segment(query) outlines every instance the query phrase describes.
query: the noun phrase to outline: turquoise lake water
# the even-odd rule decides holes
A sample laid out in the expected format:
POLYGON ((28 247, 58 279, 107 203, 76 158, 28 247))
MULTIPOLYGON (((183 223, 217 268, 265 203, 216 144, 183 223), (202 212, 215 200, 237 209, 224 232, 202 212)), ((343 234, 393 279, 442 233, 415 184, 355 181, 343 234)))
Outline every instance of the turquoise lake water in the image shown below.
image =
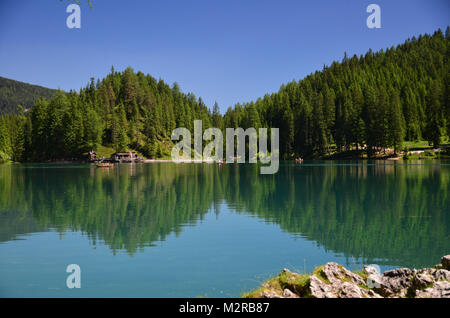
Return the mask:
POLYGON ((262 281, 286 268, 302 272, 310 272, 317 266, 333 260, 357 271, 365 264, 377 264, 384 270, 395 267, 425 267, 439 263, 440 257, 450 252, 450 161, 386 162, 351 161, 345 162, 311 161, 301 165, 283 161, 276 175, 260 175, 258 166, 249 164, 233 165, 156 163, 116 165, 114 169, 101 169, 91 165, 0 165, 0 297, 235 297, 260 285, 262 281), (81 289, 69 289, 66 285, 66 266, 77 263, 81 269, 81 289))

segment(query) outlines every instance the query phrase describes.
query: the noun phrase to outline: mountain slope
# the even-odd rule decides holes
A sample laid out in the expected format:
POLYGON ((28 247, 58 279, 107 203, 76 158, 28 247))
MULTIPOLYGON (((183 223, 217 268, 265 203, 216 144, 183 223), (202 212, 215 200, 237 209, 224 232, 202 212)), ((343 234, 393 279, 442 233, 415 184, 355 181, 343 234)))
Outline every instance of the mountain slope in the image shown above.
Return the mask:
POLYGON ((392 151, 397 154, 403 150, 403 141, 427 140, 438 148, 443 138, 450 135, 450 96, 449 92, 450 66, 448 62, 450 46, 450 28, 445 33, 439 30, 432 35, 425 34, 408 40, 402 44, 375 53, 370 50, 363 56, 344 57, 341 62, 337 62, 300 80, 282 85, 278 93, 267 95, 253 102, 235 105, 222 116, 216 104, 211 112, 202 100, 191 93, 183 93, 177 83, 170 86, 162 80, 135 71, 130 67, 122 72, 111 71, 104 79, 91 82, 79 92, 64 93, 59 91, 49 101, 39 100, 33 106, 27 116, 0 116, 0 151, 19 161, 39 161, 63 158, 75 158, 92 149, 97 150, 107 147, 119 152, 135 150, 147 157, 170 157, 172 131, 177 127, 185 127, 192 132, 194 119, 203 120, 203 128, 217 127, 221 129, 236 127, 248 128, 273 127, 280 129, 280 156, 287 159, 299 156, 307 158, 320 158, 349 152, 366 157, 375 157, 392 151))
POLYGON ((267 95, 253 102, 237 105, 233 108, 229 108, 224 117, 224 127, 280 127, 280 153, 284 159, 296 156, 315 158, 347 150, 364 151, 371 157, 389 147, 401 152, 402 141, 426 140, 439 147, 442 136, 450 135, 450 107, 449 90, 450 66, 448 62, 450 49, 450 28, 444 34, 440 29, 432 35, 425 34, 408 40, 402 44, 375 53, 370 50, 363 56, 348 57, 345 53, 342 61, 333 63, 299 81, 295 81, 282 85, 278 93, 267 95))
POLYGON ((203 127, 210 127, 212 123, 210 111, 201 99, 190 93, 184 94, 177 83, 170 86, 162 80, 158 80, 141 72, 137 73, 129 66, 124 72, 117 72, 112 68, 111 73, 101 80, 94 81, 93 77, 86 87, 77 92, 66 93, 59 91, 48 101, 40 99, 36 101, 26 116, 0 116, 0 132, 4 131, 3 143, 0 139, 0 150, 17 161, 40 161, 65 158, 78 158, 90 150, 103 150, 107 147, 109 152, 137 151, 147 157, 159 157, 170 156, 172 145, 170 138, 173 130, 177 127, 186 127, 192 131, 194 120, 199 119, 203 121, 203 127))
POLYGON ((35 100, 39 97, 43 97, 47 99, 51 98, 55 94, 56 90, 34 85, 29 84, 22 82, 0 77, 0 113, 16 113, 19 104, 25 109, 29 109, 34 104, 35 100))

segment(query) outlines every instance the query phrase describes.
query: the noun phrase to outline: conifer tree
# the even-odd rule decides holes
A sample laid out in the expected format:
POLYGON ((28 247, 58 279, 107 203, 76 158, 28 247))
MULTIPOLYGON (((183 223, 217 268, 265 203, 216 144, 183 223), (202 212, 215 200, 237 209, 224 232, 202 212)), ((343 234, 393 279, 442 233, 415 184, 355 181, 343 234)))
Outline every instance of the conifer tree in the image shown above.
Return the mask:
POLYGON ((404 138, 405 132, 404 130, 405 122, 403 117, 401 103, 399 93, 398 91, 394 91, 392 94, 389 107, 388 134, 389 132, 389 146, 392 146, 394 149, 394 154, 397 154, 398 150, 401 146, 404 138))

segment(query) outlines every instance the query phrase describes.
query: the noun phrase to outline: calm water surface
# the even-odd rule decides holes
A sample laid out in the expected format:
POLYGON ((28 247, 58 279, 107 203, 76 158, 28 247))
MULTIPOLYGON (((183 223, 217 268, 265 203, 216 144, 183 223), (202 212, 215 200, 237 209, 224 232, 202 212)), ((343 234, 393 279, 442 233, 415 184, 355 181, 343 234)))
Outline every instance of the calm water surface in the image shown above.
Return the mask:
POLYGON ((445 161, 411 162, 407 165, 396 162, 325 162, 313 161, 300 166, 285 162, 276 175, 260 175, 257 165, 227 165, 158 163, 117 165, 114 169, 106 170, 90 165, 0 165, 0 297, 232 297, 257 287, 263 280, 285 268, 306 272, 328 261, 336 261, 354 269, 359 269, 365 264, 378 264, 382 270, 400 266, 421 267, 437 264, 443 254, 450 254, 450 163, 445 161), (81 289, 66 288, 66 266, 77 263, 81 268, 81 289))

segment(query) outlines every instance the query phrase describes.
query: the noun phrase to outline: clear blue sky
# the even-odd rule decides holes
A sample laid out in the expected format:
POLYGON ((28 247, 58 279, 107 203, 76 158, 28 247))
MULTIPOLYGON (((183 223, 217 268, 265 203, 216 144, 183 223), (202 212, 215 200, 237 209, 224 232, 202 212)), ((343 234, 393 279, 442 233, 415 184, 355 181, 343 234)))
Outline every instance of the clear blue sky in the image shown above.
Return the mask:
POLYGON ((345 51, 350 55, 364 53, 370 48, 377 50, 401 43, 409 37, 445 28, 449 23, 450 1, 446 0, 344 0, 271 0, 158 0, 93 0, 93 9, 89 8, 86 0, 82 0, 82 29, 67 29, 66 24, 68 0, 0 0, 0 76, 53 88, 76 89, 86 85, 90 77, 103 78, 113 65, 119 71, 129 66, 170 83, 178 82, 184 92, 192 92, 203 98, 210 108, 217 99, 222 111, 238 102, 246 102, 278 90, 281 84, 294 79, 298 80, 335 60, 341 60, 345 51), (373 2, 381 6, 382 29, 368 29, 366 25, 366 7, 373 2))

